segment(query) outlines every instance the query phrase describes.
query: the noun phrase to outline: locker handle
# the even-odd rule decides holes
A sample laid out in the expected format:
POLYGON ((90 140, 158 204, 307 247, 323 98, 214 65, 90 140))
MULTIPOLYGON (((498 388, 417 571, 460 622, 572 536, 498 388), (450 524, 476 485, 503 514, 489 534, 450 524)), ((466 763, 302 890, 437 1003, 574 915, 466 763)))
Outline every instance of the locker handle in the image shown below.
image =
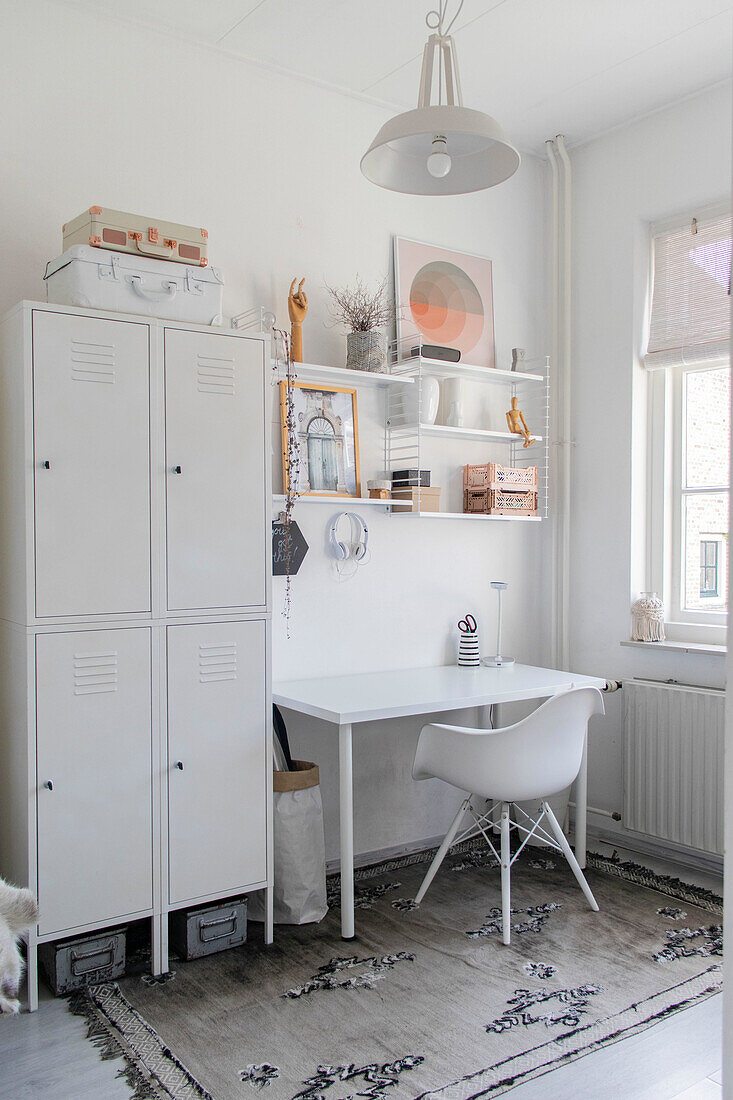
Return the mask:
POLYGON ((184 770, 184 766, 183 762, 179 760, 179 761, 176 762, 175 766, 178 770, 182 771, 184 770))
POLYGON ((172 472, 176 474, 181 474, 182 472, 182 468, 180 465, 176 465, 172 467, 172 472))
POLYGON ((45 790, 46 789, 50 791, 53 791, 53 783, 50 779, 44 783, 45 790))
POLYGON ((49 460, 44 460, 42 463, 42 468, 46 469, 47 470, 51 468, 51 465, 49 460))

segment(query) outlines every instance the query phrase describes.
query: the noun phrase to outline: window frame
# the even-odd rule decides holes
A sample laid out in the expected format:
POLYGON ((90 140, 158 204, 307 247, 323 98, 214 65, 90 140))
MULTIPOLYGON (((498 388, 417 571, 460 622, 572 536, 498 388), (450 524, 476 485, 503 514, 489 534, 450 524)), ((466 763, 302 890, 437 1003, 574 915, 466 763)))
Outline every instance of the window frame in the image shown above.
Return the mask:
POLYGON ((685 462, 684 384, 686 375, 730 366, 729 359, 717 359, 704 363, 653 370, 648 373, 649 398, 648 453, 647 560, 646 565, 647 588, 662 595, 665 607, 665 632, 669 640, 726 645, 728 613, 723 611, 685 609, 682 605, 682 585, 685 531, 684 518, 684 497, 697 494, 730 491, 730 486, 710 486, 691 488, 682 485, 685 462))

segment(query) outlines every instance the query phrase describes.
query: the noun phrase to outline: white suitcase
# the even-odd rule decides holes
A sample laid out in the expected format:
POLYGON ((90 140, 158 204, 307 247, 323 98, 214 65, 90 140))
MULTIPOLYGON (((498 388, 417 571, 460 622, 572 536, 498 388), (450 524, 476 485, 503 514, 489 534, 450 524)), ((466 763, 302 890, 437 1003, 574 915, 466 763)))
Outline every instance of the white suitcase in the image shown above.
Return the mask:
POLYGON ((180 263, 108 251, 85 245, 75 245, 48 263, 44 277, 47 302, 153 316, 201 324, 218 325, 222 323, 223 276, 216 267, 185 266, 180 263))

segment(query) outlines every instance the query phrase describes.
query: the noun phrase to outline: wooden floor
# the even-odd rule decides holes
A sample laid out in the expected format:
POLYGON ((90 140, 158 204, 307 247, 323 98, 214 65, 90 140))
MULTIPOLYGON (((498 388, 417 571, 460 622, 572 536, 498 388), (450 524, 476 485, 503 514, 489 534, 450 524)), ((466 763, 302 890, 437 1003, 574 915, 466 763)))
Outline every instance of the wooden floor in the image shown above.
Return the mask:
MULTIPOLYGON (((722 1100, 721 1071, 722 996, 718 995, 679 1013, 637 1035, 599 1050, 510 1091, 511 1100, 547 1100, 566 1097, 575 1100, 722 1100)), ((95 1047, 86 1038, 86 1022, 69 1014, 65 1002, 42 992, 40 1009, 36 1014, 14 1017, 0 1016, 0 1100, 129 1100, 132 1094, 124 1079, 117 1076, 120 1061, 102 1061, 95 1047)), ((656 864, 654 869, 721 891, 720 882, 666 865, 656 864)), ((242 1098, 239 1087, 230 1099, 242 1098)))

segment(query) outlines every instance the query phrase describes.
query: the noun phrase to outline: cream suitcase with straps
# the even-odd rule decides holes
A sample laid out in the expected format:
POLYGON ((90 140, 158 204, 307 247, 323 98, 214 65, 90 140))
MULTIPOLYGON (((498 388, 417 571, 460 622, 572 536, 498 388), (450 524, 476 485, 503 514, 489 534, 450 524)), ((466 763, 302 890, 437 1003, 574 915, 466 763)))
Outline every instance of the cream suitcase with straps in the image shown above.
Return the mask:
POLYGON ((82 245, 203 267, 208 266, 207 252, 208 234, 205 229, 157 220, 92 205, 88 210, 63 226, 63 247, 64 251, 75 245, 82 245))

